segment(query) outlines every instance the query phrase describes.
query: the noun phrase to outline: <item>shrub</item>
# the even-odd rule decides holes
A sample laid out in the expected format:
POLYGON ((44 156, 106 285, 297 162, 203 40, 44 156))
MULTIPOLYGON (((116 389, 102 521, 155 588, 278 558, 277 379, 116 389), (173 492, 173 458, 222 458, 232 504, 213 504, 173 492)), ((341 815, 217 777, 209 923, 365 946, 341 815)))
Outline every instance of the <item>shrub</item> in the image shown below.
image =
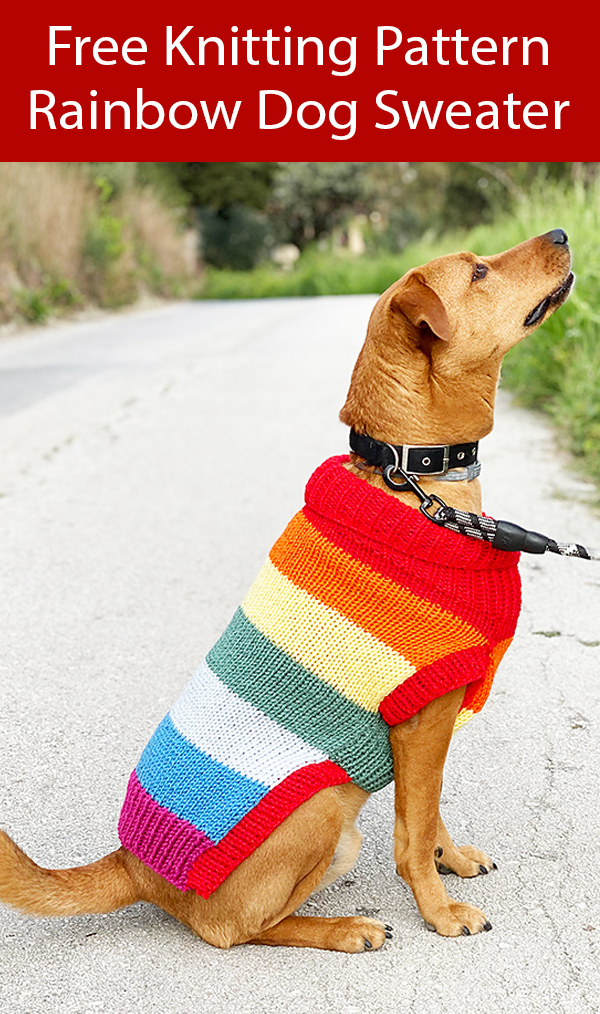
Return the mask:
POLYGON ((66 312, 86 299, 111 308, 135 300, 142 289, 168 296, 185 290, 196 272, 195 256, 190 251, 189 235, 177 210, 163 206, 152 190, 135 184, 135 163, 12 163, 0 163, 0 322, 16 316, 31 322, 43 322, 50 313, 66 312))
POLYGON ((203 257, 207 264, 220 268, 239 270, 251 270, 266 256, 270 234, 270 227, 264 214, 241 205, 232 205, 226 208, 216 211, 206 207, 199 209, 199 218, 203 257))

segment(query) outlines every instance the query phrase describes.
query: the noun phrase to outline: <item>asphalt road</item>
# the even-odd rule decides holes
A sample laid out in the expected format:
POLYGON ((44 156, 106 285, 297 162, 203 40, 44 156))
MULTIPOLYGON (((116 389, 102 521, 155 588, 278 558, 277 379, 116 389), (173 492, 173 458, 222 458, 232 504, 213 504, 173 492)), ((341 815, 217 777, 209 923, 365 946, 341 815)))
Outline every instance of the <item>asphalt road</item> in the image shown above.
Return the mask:
MULTIPOLYGON (((0 822, 37 861, 49 867, 89 862, 117 846, 116 823, 128 776, 149 736, 237 606, 275 538, 300 504, 305 480, 320 460, 345 450, 347 436, 337 417, 373 299, 360 296, 236 303, 181 304, 14 336, 0 342, 0 598, 3 618, 0 658, 0 822)), ((524 1014, 585 1014, 599 1011, 600 894, 597 863, 599 778, 600 564, 548 557, 523 560, 524 606, 517 637, 502 665, 486 710, 453 740, 443 794, 443 815, 456 840, 486 849, 498 862, 498 873, 466 883, 448 877, 449 892, 483 907, 495 929, 478 937, 447 940, 427 931, 392 864, 392 788, 371 797, 362 818, 365 843, 354 872, 303 906, 306 913, 375 915, 394 925, 395 937, 380 952, 357 955, 253 946, 218 952, 160 911, 140 904, 112 915, 46 921, 0 910, 0 1010, 9 1014, 152 1014, 369 1014, 373 1012, 524 1014)), ((544 422, 500 400, 495 433, 482 443, 485 510, 556 537, 600 546, 600 521, 584 503, 590 489, 570 471, 544 422)))

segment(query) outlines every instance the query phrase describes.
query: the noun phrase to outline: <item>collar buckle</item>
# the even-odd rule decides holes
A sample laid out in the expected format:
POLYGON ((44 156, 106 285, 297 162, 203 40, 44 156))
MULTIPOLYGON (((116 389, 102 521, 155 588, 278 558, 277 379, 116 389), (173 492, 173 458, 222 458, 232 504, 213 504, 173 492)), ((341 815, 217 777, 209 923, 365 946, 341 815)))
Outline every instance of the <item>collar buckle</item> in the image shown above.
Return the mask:
POLYGON ((401 469, 408 473, 428 476, 445 474, 449 470, 450 456, 450 445, 433 445, 426 447, 422 445, 410 445, 406 444, 402 446, 400 465, 401 469), (442 466, 436 468, 436 464, 442 466))

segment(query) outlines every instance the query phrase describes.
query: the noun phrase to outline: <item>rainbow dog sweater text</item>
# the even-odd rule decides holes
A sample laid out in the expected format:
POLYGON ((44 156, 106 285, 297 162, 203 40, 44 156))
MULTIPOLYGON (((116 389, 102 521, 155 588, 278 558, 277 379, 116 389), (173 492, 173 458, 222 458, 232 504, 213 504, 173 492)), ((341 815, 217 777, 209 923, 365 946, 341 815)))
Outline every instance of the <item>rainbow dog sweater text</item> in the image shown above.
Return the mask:
POLYGON ((353 780, 369 792, 390 783, 394 774, 387 726, 406 720, 434 698, 460 685, 467 685, 457 729, 484 706, 498 664, 513 635, 521 603, 517 556, 435 526, 414 510, 347 471, 345 456, 327 460, 308 481, 305 505, 279 538, 243 603, 175 705, 156 730, 131 777, 119 825, 122 844, 178 888, 209 896, 235 867, 296 807, 322 788, 353 780))

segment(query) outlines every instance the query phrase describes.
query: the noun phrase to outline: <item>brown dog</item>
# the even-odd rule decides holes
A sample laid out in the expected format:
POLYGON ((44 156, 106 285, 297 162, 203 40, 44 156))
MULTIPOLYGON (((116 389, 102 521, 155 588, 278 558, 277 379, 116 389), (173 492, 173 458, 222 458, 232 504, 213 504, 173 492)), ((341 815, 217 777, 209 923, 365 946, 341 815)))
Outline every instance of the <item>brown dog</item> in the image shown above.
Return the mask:
MULTIPOLYGON (((355 430, 385 444, 430 446, 475 443, 492 429, 495 394, 503 355, 527 335, 567 297, 572 280, 566 234, 558 229, 497 255, 481 259, 467 252, 441 258, 409 272, 382 295, 373 310, 364 346, 356 364, 341 419, 355 430)), ((390 929, 373 919, 296 917, 292 914, 314 890, 328 884, 353 866, 362 841, 354 822, 369 793, 349 780, 319 790, 299 804, 207 897, 173 885, 124 847, 93 864, 69 870, 44 870, 31 861, 5 833, 0 831, 0 900, 39 916, 108 912, 141 900, 158 905, 212 944, 223 948, 242 942, 324 948, 352 952, 381 947, 390 929)), ((393 757, 396 814, 395 851, 397 870, 410 886, 424 920, 442 935, 472 934, 492 927, 481 910, 448 898, 436 867, 441 865, 465 878, 488 872, 495 866, 486 854, 472 847, 455 847, 438 813, 443 768, 451 735, 466 694, 464 683, 444 692, 407 719, 392 725, 389 735, 393 757)), ((480 485, 476 477, 444 484, 443 498, 452 506, 481 513, 480 485)), ((415 494, 390 490, 377 468, 370 467, 354 453, 346 467, 361 482, 416 508, 415 494)), ((425 492, 440 493, 440 483, 424 476, 420 484, 425 492)))

